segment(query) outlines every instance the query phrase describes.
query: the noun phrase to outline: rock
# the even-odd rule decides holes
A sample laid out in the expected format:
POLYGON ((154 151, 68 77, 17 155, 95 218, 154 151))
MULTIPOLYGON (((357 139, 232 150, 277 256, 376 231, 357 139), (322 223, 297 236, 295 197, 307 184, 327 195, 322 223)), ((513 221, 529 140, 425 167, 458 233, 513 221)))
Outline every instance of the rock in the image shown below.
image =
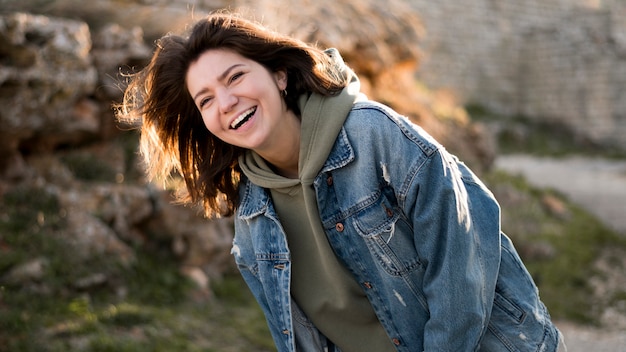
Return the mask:
POLYGON ((201 269, 197 267, 189 266, 182 266, 181 269, 181 273, 190 279, 199 289, 204 290, 209 290, 209 279, 205 272, 201 269))
POLYGON ((626 300, 625 296, 626 290, 626 278, 623 273, 626 268, 626 258, 622 252, 613 248, 607 248, 597 258, 593 266, 598 274, 591 278, 589 287, 593 290, 592 298, 596 305, 610 307, 603 312, 600 319, 603 326, 622 331, 626 331, 626 300))
POLYGON ((362 77, 375 77, 399 64, 416 63, 420 57, 419 47, 424 31, 419 15, 409 7, 405 1, 389 0, 383 2, 371 0, 363 1, 349 1, 321 0, 313 1, 287 0, 278 2, 270 0, 252 1, 239 1, 240 6, 245 7, 265 24, 281 32, 288 33, 307 42, 316 43, 321 47, 336 47, 344 58, 362 77))
MULTIPOLYGON (((0 180, 4 180, 12 182, 24 178, 27 174, 29 169, 21 153, 15 150, 3 150, 0 142, 0 155, 2 155, 0 158, 0 180)), ((2 194, 2 187, 0 187, 0 194, 2 194)))
POLYGON ((46 274, 45 270, 49 265, 49 260, 45 258, 36 258, 18 265, 13 268, 3 277, 3 281, 9 284, 18 285, 23 285, 30 282, 41 280, 46 274))
POLYGON ((173 204, 171 194, 167 192, 160 192, 157 201, 158 207, 157 212, 146 225, 148 232, 168 237, 172 244, 172 251, 179 259, 183 267, 200 267, 209 278, 221 278, 223 274, 234 270, 234 262, 230 252, 234 233, 233 222, 231 218, 214 219, 209 220, 199 216, 200 212, 191 208, 173 204))
POLYGON ((141 27, 150 42, 165 33, 171 31, 182 30, 192 17, 202 16, 206 11, 230 7, 236 7, 239 1, 225 0, 209 0, 195 1, 192 6, 188 0, 127 0, 123 1, 115 0, 100 0, 91 2, 86 6, 84 0, 55 0, 51 1, 33 0, 3 0, 2 12, 26 12, 50 16, 81 19, 96 31, 112 23, 120 24, 123 28, 141 27))
POLYGON ((0 103, 4 107, 0 112, 0 150, 16 150, 24 140, 30 139, 33 144, 37 138, 44 138, 47 134, 54 135, 57 141, 69 138, 75 133, 96 133, 99 128, 92 123, 83 123, 85 115, 77 116, 75 108, 80 99, 95 88, 97 76, 90 57, 91 42, 89 28, 85 23, 66 19, 52 19, 48 17, 18 13, 10 15, 0 16, 0 43, 2 43, 2 64, 0 68, 0 103))
POLYGON ((59 235, 60 239, 75 249, 75 254, 85 262, 90 256, 97 255, 104 255, 109 257, 111 262, 125 266, 132 264, 135 260, 135 254, 131 247, 120 239, 112 229, 99 219, 88 213, 76 208, 67 210, 67 219, 68 225, 66 231, 59 235))
POLYGON ((107 275, 102 273, 95 273, 88 276, 79 279, 74 283, 74 287, 79 290, 86 290, 96 288, 102 286, 106 284, 108 280, 107 275))
POLYGON ((566 220, 571 217, 571 213, 566 205, 562 200, 555 196, 550 194, 544 194, 541 200, 542 204, 548 213, 558 218, 566 220))
POLYGON ((91 224, 95 237, 114 237, 121 244, 113 246, 122 250, 121 257, 127 257, 125 241, 129 243, 141 244, 145 242, 144 235, 137 232, 136 226, 156 213, 149 188, 119 184, 99 184, 88 187, 65 190, 59 194, 60 203, 71 216, 76 216, 78 222, 70 223, 71 227, 79 231, 87 224, 91 224), (109 230, 100 229, 104 225, 109 230))
POLYGON ((117 101, 121 101, 123 92, 123 88, 119 83, 124 81, 123 75, 143 67, 144 63, 148 61, 152 53, 152 49, 144 41, 144 34, 142 28, 138 26, 126 29, 116 23, 112 23, 105 26, 96 33, 93 38, 93 48, 91 53, 99 78, 99 87, 95 93, 102 99, 117 101))
POLYGON ((49 153, 42 153, 40 154, 36 154, 27 158, 27 162, 30 169, 31 178, 42 178, 48 183, 53 185, 58 189, 62 189, 68 187, 72 187, 75 183, 75 179, 68 167, 60 161, 58 157, 49 153))

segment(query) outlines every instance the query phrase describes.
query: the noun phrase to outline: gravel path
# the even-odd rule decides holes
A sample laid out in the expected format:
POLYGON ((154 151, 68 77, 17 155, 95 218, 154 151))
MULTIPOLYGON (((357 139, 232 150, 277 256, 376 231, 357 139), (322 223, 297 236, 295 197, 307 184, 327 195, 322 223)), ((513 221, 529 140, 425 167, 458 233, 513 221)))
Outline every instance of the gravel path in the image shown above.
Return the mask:
MULTIPOLYGON (((531 184, 541 187, 554 189, 565 195, 571 200, 592 213, 609 226, 626 236, 626 161, 619 161, 596 158, 572 157, 562 159, 548 158, 540 158, 524 155, 498 156, 495 167, 514 174, 522 174, 531 184)), ((626 331, 613 330, 609 328, 599 329, 574 324, 567 322, 556 322, 557 326, 563 332, 569 352, 626 352, 626 331)))

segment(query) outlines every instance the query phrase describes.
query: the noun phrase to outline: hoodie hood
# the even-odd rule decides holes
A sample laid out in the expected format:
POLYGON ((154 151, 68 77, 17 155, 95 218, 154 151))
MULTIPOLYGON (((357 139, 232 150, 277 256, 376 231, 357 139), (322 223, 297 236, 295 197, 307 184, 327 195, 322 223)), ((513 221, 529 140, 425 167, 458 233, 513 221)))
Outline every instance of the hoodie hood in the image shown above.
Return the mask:
POLYGON ((312 184, 319 171, 323 166, 346 119, 354 103, 362 97, 360 90, 360 83, 356 75, 345 63, 336 49, 329 49, 324 52, 334 61, 334 67, 339 73, 348 76, 348 85, 337 96, 325 96, 314 93, 301 95, 298 102, 301 113, 301 134, 299 156, 299 179, 289 179, 276 174, 267 163, 258 154, 250 150, 239 158, 239 163, 243 172, 253 183, 265 188, 275 189, 294 186, 299 183, 306 185, 312 184))

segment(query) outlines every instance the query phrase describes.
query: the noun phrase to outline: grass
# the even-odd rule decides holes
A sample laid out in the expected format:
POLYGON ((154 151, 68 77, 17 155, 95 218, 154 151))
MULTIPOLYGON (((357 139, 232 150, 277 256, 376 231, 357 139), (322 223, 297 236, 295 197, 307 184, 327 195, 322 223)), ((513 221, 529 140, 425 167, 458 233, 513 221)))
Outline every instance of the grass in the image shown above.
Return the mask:
MULTIPOLYGON (((131 298, 117 304, 93 304, 80 299, 74 301, 70 304, 74 314, 62 323, 55 339, 59 351, 63 351, 82 341, 87 341, 87 351, 270 351, 271 344, 267 329, 261 329, 256 336, 249 325, 261 321, 261 313, 253 305, 250 297, 239 298, 237 306, 230 306, 231 302, 230 297, 217 297, 213 303, 199 303, 189 299, 161 304, 154 302, 147 303, 131 298), (241 320, 232 322, 231 315, 236 314, 241 320), (247 336, 238 332, 243 329, 249 332, 247 336), (74 337, 68 339, 68 334, 74 337)), ((237 286, 239 292, 245 292, 236 277, 230 277, 218 285, 237 286)))
POLYGON ((136 260, 130 265, 117 263, 111 258, 95 255, 84 258, 75 254, 70 244, 59 241, 57 232, 65 229, 64 218, 56 197, 42 188, 18 187, 4 194, 0 206, 0 351, 48 352, 89 351, 272 351, 273 345, 262 314, 239 276, 228 276, 212 285, 216 296, 212 299, 195 299, 204 293, 178 272, 178 264, 170 252, 168 243, 154 243, 148 248, 135 248, 136 260), (21 264, 39 258, 45 264, 38 275, 16 284, 6 274, 21 264), (76 288, 75 281, 95 272, 103 274, 109 279, 103 285, 85 290, 76 288))
MULTIPOLYGON (((617 306, 626 302, 626 292, 614 292, 613 302, 593 296, 594 291, 589 278, 602 276, 593 265, 608 248, 626 254, 626 238, 610 229, 598 219, 577 205, 570 202, 567 197, 553 190, 533 187, 522 176, 515 176, 496 170, 487 175, 485 180, 498 196, 498 190, 510 193, 512 189, 518 200, 508 204, 504 203, 502 207, 503 228, 516 244, 527 267, 537 283, 543 300, 554 317, 584 323, 599 324, 599 316, 609 303, 617 306), (553 251, 552 255, 538 256, 524 255, 533 251, 527 248, 538 245, 553 251), (564 207, 558 214, 546 208, 545 201, 549 198, 555 200, 564 207)), ((571 155, 625 159, 626 152, 611 145, 602 145, 578 136, 565 126, 548 122, 539 122, 521 116, 510 118, 499 116, 480 106, 472 105, 467 108, 473 120, 498 125, 496 137, 499 154, 521 153, 539 156, 561 157, 571 155)))
POLYGON ((114 139, 111 144, 119 148, 124 160, 124 170, 116 171, 112 165, 106 160, 97 160, 102 157, 89 150, 68 150, 61 154, 59 160, 63 163, 76 179, 86 182, 107 182, 111 183, 138 180, 142 178, 140 170, 136 165, 137 161, 138 138, 139 136, 137 131, 125 131, 117 135, 114 139), (120 173, 124 175, 122 179, 119 178, 120 173))
MULTIPOLYGON (((130 285, 127 296, 122 298, 111 292, 99 292, 95 294, 76 292, 52 295, 44 294, 3 286, 0 313, 0 351, 40 351, 44 352, 87 351, 252 351, 272 351, 273 345, 262 314, 238 276, 228 277, 215 285, 217 292, 235 291, 234 296, 218 296, 209 301, 197 301, 191 297, 195 290, 186 279, 178 274, 175 264, 161 261, 159 267, 155 266, 146 281, 130 285), (227 285, 228 291, 219 288, 227 285)), ((124 276, 136 276, 142 269, 131 268, 124 276)))
MULTIPOLYGON (((210 303, 199 303, 189 299, 163 304, 155 302, 141 302, 132 297, 114 302, 94 301, 84 295, 65 300, 52 300, 44 306, 38 305, 24 309, 29 313, 22 312, 20 326, 13 329, 10 334, 3 325, 1 351, 43 351, 47 352, 76 351, 253 351, 272 351, 273 346, 261 312, 253 304, 251 298, 247 297, 236 306, 232 306, 228 297, 221 297, 210 303)), ((232 277, 225 280, 229 282, 237 282, 238 278, 232 277)), ((6 303, 16 304, 13 299, 6 303)))
POLYGON ((64 219, 60 214, 60 210, 57 198, 53 195, 40 188, 18 187, 4 194, 0 207, 0 272, 4 272, 17 263, 23 262, 31 258, 35 258, 34 254, 45 253, 56 253, 59 249, 59 244, 52 239, 52 234, 65 226, 64 219))
POLYGON ((502 214, 504 231, 511 237, 527 267, 539 287, 542 299, 554 317, 583 323, 598 324, 599 315, 604 308, 598 301, 593 299, 593 289, 590 285, 590 277, 600 275, 594 268, 594 264, 604 249, 611 248, 626 252, 626 239, 610 229, 593 216, 576 205, 569 202, 566 197, 550 190, 540 189, 532 186, 519 176, 512 176, 500 171, 495 171, 484 178, 497 196, 505 189, 513 188, 523 200, 510 204, 502 204, 502 214), (552 213, 546 209, 544 202, 547 196, 556 199, 565 206, 561 213, 552 213), (532 254, 538 251, 532 247, 538 245, 551 251, 547 254, 532 254))
POLYGON ((61 161, 65 164, 75 177, 84 181, 103 182, 115 182, 116 173, 113 169, 104 163, 94 163, 94 156, 87 152, 74 152, 61 157, 61 161))
POLYGON ((588 156, 599 156, 622 159, 626 158, 626 151, 611 145, 603 145, 576 133, 568 127, 560 123, 533 119, 524 116, 504 117, 492 112, 480 105, 470 104, 466 107, 473 120, 489 124, 497 124, 501 126, 499 132, 496 137, 498 146, 498 152, 503 154, 518 153, 523 153, 541 156, 554 156, 559 157, 574 154, 588 156))

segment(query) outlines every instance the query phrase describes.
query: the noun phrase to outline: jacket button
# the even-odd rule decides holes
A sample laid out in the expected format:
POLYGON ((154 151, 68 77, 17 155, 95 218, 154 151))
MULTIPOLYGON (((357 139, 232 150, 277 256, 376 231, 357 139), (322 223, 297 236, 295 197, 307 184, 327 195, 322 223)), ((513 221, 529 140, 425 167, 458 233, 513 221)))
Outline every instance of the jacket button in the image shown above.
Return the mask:
POLYGON ((401 343, 399 339, 398 338, 394 338, 393 340, 392 338, 392 343, 393 341, 394 345, 399 346, 401 343))
POLYGON ((332 186, 333 184, 333 177, 331 176, 329 176, 326 181, 326 182, 328 186, 332 186))
POLYGON ((393 215, 393 210, 389 208, 386 208, 386 213, 388 217, 392 217, 393 215))
POLYGON ((281 332, 285 335, 289 335, 290 333, 291 332, 287 329, 286 329, 281 332))
POLYGON ((341 223, 337 223, 335 227, 338 232, 343 232, 344 228, 344 225, 341 223))
POLYGON ((371 289, 373 287, 371 283, 369 282, 364 282, 363 284, 367 289, 371 289))

